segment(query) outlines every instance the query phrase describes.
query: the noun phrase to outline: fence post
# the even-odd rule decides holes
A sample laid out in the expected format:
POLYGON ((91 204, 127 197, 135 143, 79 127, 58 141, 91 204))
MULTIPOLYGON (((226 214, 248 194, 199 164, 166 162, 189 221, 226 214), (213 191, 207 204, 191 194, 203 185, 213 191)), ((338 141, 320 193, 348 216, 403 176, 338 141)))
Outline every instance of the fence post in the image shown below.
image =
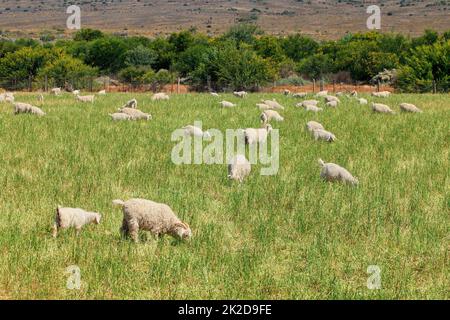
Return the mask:
POLYGON ((313 81, 313 93, 315 93, 316 80, 314 78, 313 81))
POLYGON ((380 92, 380 82, 378 79, 377 84, 377 92, 380 92))
POLYGON ((45 75, 44 90, 46 92, 48 92, 48 77, 49 76, 45 75))
POLYGON ((322 78, 320 81, 320 91, 324 91, 324 81, 322 78))
POLYGON ((436 94, 437 92, 437 85, 435 80, 433 80, 433 94, 436 94))
POLYGON ((29 80, 28 78, 29 84, 28 82, 29 88, 29 92, 32 92, 32 77, 33 76, 29 75, 29 80))
POLYGON ((336 91, 336 83, 334 79, 333 81, 333 93, 337 92, 336 91))
POLYGON ((179 76, 177 79, 177 94, 180 94, 180 87, 181 79, 179 76))
POLYGON ((207 87, 209 92, 211 92, 211 79, 209 75, 207 75, 207 87))

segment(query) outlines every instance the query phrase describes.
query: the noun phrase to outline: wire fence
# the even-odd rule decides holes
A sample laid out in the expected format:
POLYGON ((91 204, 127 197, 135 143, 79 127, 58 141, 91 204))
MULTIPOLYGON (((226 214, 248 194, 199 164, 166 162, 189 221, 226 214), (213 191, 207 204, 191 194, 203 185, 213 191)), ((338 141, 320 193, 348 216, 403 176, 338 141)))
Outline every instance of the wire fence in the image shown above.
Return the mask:
MULTIPOLYGON (((330 82, 322 81, 317 81, 313 79, 311 82, 303 85, 278 85, 275 83, 270 87, 261 88, 263 92, 275 92, 280 93, 285 91, 298 92, 307 92, 316 93, 320 91, 326 91, 335 93, 340 92, 345 93, 349 93, 353 91, 362 92, 378 92, 382 91, 399 92, 403 91, 392 86, 392 85, 380 82, 375 84, 369 84, 361 82, 346 82, 328 81, 330 82)), ((436 81, 421 81, 415 85, 407 88, 409 90, 402 90, 406 92, 425 93, 446 93, 450 91, 450 83, 443 81, 440 82, 436 81)))
POLYGON ((100 90, 105 90, 113 92, 155 92, 159 90, 163 90, 172 93, 185 93, 190 91, 189 86, 182 84, 180 79, 173 83, 163 85, 155 84, 150 84, 139 82, 130 82, 126 83, 117 81, 108 77, 85 77, 66 79, 56 79, 47 77, 37 78, 29 77, 27 78, 0 78, 0 88, 10 91, 25 91, 32 92, 37 91, 44 92, 48 92, 53 88, 60 88, 67 91, 80 90, 91 92, 96 92, 100 90))
MULTIPOLYGON (((134 82, 126 83, 117 81, 108 77, 84 77, 68 79, 57 79, 46 77, 39 78, 27 77, 23 78, 0 78, 0 88, 10 91, 27 91, 31 92, 36 91, 48 92, 53 88, 60 88, 67 91, 80 90, 91 92, 96 92, 100 90, 106 90, 112 92, 155 92, 160 90, 170 93, 185 93, 193 91, 195 92, 195 88, 191 87, 187 84, 183 83, 182 79, 178 78, 175 83, 171 83, 163 85, 147 84, 139 82, 134 82)), ((380 83, 374 85, 355 82, 351 83, 338 82, 334 81, 330 82, 312 80, 310 83, 303 85, 278 85, 274 83, 270 86, 258 87, 257 91, 264 92, 282 92, 286 91, 297 92, 317 92, 326 90, 333 93, 342 92, 350 92, 354 90, 358 92, 364 92, 395 91, 394 87, 386 84, 380 83)), ((409 92, 434 93, 449 92, 450 88, 447 82, 425 81, 407 89, 409 92)), ((222 90, 224 92, 233 90, 222 90)))
POLYGON ((351 83, 338 82, 316 82, 314 79, 313 82, 302 85, 274 85, 270 87, 263 88, 262 91, 267 92, 271 92, 282 93, 287 91, 294 93, 299 92, 316 93, 322 91, 326 91, 334 93, 342 92, 343 93, 349 93, 353 91, 362 92, 374 92, 387 91, 394 92, 395 88, 387 84, 381 84, 374 85, 355 82, 351 83))
MULTIPOLYGON (((102 83, 97 82, 94 77, 87 77, 72 79, 54 79, 46 77, 38 78, 29 77, 27 78, 0 78, 0 87, 7 90, 14 91, 42 91, 47 92, 56 87, 62 88, 71 91, 77 89, 83 89, 89 91, 94 91, 102 87, 102 83)), ((104 85, 108 85, 105 82, 104 85)))

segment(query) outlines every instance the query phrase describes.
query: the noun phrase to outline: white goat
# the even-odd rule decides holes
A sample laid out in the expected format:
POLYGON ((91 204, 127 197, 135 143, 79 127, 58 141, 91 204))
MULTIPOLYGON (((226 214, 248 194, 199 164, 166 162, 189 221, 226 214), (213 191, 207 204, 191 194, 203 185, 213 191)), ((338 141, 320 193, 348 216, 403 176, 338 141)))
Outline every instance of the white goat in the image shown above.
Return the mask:
POLYGON ((247 92, 243 91, 238 91, 240 92, 233 92, 233 95, 240 98, 245 98, 247 96, 247 92))
POLYGON ((229 108, 236 107, 236 104, 230 103, 232 102, 225 101, 221 101, 220 103, 223 108, 229 108))
POLYGON ((56 96, 59 96, 61 93, 61 88, 52 88, 50 92, 52 92, 50 93, 56 96))
POLYGON ((302 102, 296 104, 297 107, 305 107, 309 105, 316 106, 318 105, 319 101, 315 100, 306 100, 302 102))
POLYGON ((95 98, 95 96, 94 95, 90 95, 84 96, 77 95, 76 97, 78 101, 82 102, 83 103, 92 103, 93 105, 95 98))
POLYGON ((338 105, 338 101, 329 101, 331 102, 327 102, 326 105, 327 106, 332 108, 336 108, 338 105))
POLYGON ((55 221, 53 227, 53 237, 57 238, 58 229, 65 229, 74 227, 78 236, 83 226, 92 223, 99 224, 101 219, 101 214, 94 212, 88 212, 82 209, 76 208, 64 208, 59 205, 56 211, 55 221))
POLYGON ((242 183, 244 179, 250 175, 251 171, 251 165, 244 155, 236 155, 230 162, 228 166, 228 178, 232 180, 238 181, 242 183))
POLYGON ((251 128, 244 129, 245 143, 250 145, 253 144, 257 143, 261 144, 266 142, 268 137, 269 133, 273 130, 271 125, 267 124, 262 128, 257 129, 251 128))
POLYGON ((118 111, 120 112, 128 115, 131 116, 131 120, 146 120, 148 121, 152 119, 152 116, 137 109, 131 108, 120 108, 118 111))
POLYGON ((322 168, 321 173, 321 178, 327 181, 333 182, 336 181, 347 183, 354 185, 359 185, 358 179, 353 176, 348 170, 336 164, 332 163, 326 163, 321 159, 319 159, 319 163, 322 168))
POLYGON ((335 135, 330 132, 323 129, 317 129, 313 131, 313 135, 315 140, 323 140, 328 142, 332 142, 336 141, 336 139, 335 135))
POLYGON ((204 131, 196 126, 189 125, 182 128, 184 130, 185 134, 185 136, 199 137, 203 138, 207 138, 208 139, 212 137, 208 131, 204 131))
POLYGON ((168 100, 171 98, 165 93, 157 93, 152 96, 152 101, 168 100))
POLYGON ((390 109, 390 107, 384 104, 376 103, 372 103, 372 109, 374 112, 381 113, 395 114, 395 112, 394 111, 390 109))
POLYGON ((358 101, 361 105, 367 105, 368 103, 367 99, 361 98, 359 98, 358 101))
POLYGON ((112 204, 122 207, 123 213, 123 222, 120 231, 122 235, 130 236, 134 242, 138 242, 139 238, 138 234, 140 230, 146 230, 158 237, 168 234, 181 240, 185 240, 192 237, 192 232, 188 224, 182 222, 168 205, 143 199, 132 199, 127 201, 119 200, 114 200, 112 204))
POLYGON ((418 113, 422 113, 423 111, 416 106, 412 104, 408 103, 401 103, 400 106, 401 111, 406 112, 418 113))
POLYGON ((334 96, 328 95, 326 96, 325 97, 326 102, 331 102, 336 101, 334 102, 340 103, 340 99, 334 96))
POLYGON ((277 111, 273 110, 267 110, 263 112, 260 117, 261 121, 265 124, 269 123, 272 120, 279 122, 284 121, 284 119, 277 111))
POLYGON ((382 91, 380 92, 372 92, 372 96, 386 98, 390 96, 392 94, 388 91, 382 91))
POLYGON ((278 110, 284 110, 285 108, 274 99, 272 100, 261 100, 263 104, 264 104, 268 105, 271 109, 278 110))
POLYGON ((30 105, 31 104, 16 102, 18 103, 14 103, 14 114, 26 113, 33 114, 38 116, 42 116, 46 115, 40 108, 30 105))

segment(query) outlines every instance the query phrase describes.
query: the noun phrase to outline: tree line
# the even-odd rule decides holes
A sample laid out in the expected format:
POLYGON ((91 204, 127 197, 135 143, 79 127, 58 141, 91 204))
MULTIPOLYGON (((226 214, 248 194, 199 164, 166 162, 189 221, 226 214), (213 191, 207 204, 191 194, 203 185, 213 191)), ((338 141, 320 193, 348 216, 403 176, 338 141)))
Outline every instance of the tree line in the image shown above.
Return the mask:
POLYGON ((64 87, 68 80, 90 78, 106 75, 132 85, 149 85, 155 91, 165 84, 172 83, 179 77, 198 91, 215 90, 256 90, 270 83, 289 85, 302 85, 313 79, 325 81, 371 83, 380 81, 390 83, 402 92, 430 92, 434 86, 437 91, 448 92, 450 87, 450 30, 441 34, 432 30, 426 30, 421 36, 413 38, 400 34, 371 32, 346 35, 338 40, 319 41, 299 33, 283 37, 266 34, 254 24, 239 24, 232 27, 224 34, 213 37, 197 32, 193 29, 154 38, 139 36, 118 36, 91 29, 83 29, 74 34, 72 39, 56 39, 43 35, 39 40, 33 39, 0 40, 0 78, 3 88, 26 80, 41 81, 44 77, 56 86, 64 87))

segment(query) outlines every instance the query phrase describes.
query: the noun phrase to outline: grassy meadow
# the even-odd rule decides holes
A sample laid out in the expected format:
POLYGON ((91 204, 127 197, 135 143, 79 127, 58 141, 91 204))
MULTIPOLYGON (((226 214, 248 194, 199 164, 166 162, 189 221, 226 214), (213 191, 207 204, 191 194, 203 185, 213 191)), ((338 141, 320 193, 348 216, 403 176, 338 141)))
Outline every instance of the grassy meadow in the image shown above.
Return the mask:
MULTIPOLYGON (((110 94, 98 97, 93 105, 76 102, 72 94, 57 97, 46 95, 42 108, 48 116, 14 115, 10 104, 0 102, 0 299, 414 299, 450 298, 450 182, 449 155, 450 133, 450 95, 395 95, 386 99, 367 97, 369 101, 384 102, 397 111, 396 115, 373 114, 368 106, 360 106, 356 100, 343 97, 340 107, 315 114, 296 108, 297 99, 279 94, 251 94, 245 99, 224 95, 219 99, 206 94, 173 95, 170 101, 152 102, 149 94, 110 94), (286 122, 272 124, 280 132, 280 170, 277 176, 260 176, 261 165, 254 165, 250 178, 241 184, 228 181, 226 165, 173 165, 170 152, 176 143, 171 141, 171 134, 176 129, 201 119, 204 128, 233 129, 260 126, 259 111, 254 105, 262 99, 274 97, 287 108, 282 113, 286 122), (110 202, 116 198, 125 199, 138 197, 166 203, 192 228, 194 235, 190 242, 179 242, 168 236, 160 240, 144 235, 139 245, 120 237, 119 230, 123 213, 110 202), (98 225, 87 225, 77 239, 74 229, 62 231, 56 240, 50 236, 57 204, 101 212, 104 220, 98 225), (359 188, 321 181, 318 158, 344 166, 360 180, 359 188), (147 122, 112 122, 108 115, 134 96, 139 100, 139 109, 152 114, 154 120, 147 122), (304 129, 308 120, 317 120, 338 137, 335 143, 315 142, 304 129), (80 267, 82 285, 80 290, 68 290, 66 268, 73 265, 80 267), (375 264, 381 268, 381 290, 367 289, 367 267, 375 264), (414 103, 423 110, 423 114, 400 114, 398 105, 402 102, 414 103), (223 99, 239 103, 235 109, 220 109, 218 102, 223 99)), ((16 94, 16 101, 39 105, 36 94, 16 94)))

